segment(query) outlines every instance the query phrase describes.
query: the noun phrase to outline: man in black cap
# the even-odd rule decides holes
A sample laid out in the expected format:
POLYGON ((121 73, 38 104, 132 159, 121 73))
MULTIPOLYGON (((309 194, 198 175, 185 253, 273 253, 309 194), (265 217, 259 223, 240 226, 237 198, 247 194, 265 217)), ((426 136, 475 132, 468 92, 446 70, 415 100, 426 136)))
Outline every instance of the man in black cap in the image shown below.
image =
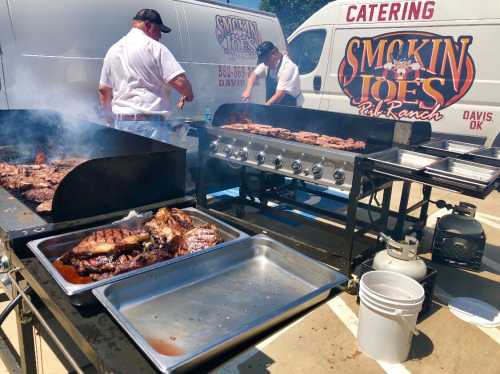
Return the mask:
POLYGON ((99 87, 99 98, 106 121, 118 128, 150 137, 161 139, 169 135, 169 128, 165 121, 171 113, 170 93, 172 88, 180 93, 181 97, 177 105, 181 110, 185 101, 193 101, 192 87, 183 69, 166 46, 159 42, 162 33, 168 33, 172 30, 163 24, 160 14, 152 9, 142 9, 134 16, 131 31, 111 47, 104 58, 99 87))
POLYGON ((265 41, 256 48, 257 60, 257 67, 249 76, 246 87, 242 95, 242 100, 247 102, 250 98, 252 90, 258 78, 266 78, 266 105, 272 105, 277 104, 291 106, 300 106, 302 102, 302 97, 300 85, 299 71, 297 66, 287 55, 283 54, 269 41, 265 41))

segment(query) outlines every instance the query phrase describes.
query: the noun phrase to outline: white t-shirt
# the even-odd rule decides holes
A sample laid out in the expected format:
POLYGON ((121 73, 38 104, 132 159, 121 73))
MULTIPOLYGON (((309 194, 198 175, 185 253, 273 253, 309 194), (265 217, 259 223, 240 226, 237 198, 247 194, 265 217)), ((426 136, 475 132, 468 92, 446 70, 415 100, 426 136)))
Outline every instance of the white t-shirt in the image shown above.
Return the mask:
POLYGON ((170 95, 171 88, 168 82, 180 74, 185 72, 166 46, 149 37, 140 29, 132 28, 130 32, 111 47, 105 56, 99 85, 113 88, 112 111, 116 114, 159 114, 167 116, 171 112, 170 95))
MULTIPOLYGON (((270 74, 272 78, 277 78, 277 90, 281 90, 285 92, 294 97, 298 98, 301 93, 300 81, 300 77, 299 70, 297 66, 287 55, 283 55, 281 65, 278 71, 275 69, 271 69, 270 74)), ((261 63, 255 68, 254 72, 258 77, 262 78, 267 76, 268 69, 265 64, 261 63)))

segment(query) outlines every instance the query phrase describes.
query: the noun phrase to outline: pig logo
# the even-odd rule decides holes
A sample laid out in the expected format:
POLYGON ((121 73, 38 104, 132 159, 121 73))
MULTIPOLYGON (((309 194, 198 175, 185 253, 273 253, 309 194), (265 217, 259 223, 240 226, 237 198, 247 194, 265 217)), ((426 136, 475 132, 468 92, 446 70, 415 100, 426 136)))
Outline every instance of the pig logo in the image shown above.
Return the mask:
POLYGON ((450 36, 444 36, 426 32, 402 31, 365 38, 355 37, 350 39, 346 47, 345 55, 339 66, 338 75, 339 83, 343 91, 350 99, 350 104, 357 107, 360 115, 398 119, 438 121, 444 117, 442 110, 454 104, 468 92, 474 82, 475 74, 475 64, 468 50, 473 41, 472 36, 460 36, 456 39, 450 36))
POLYGON ((216 15, 215 20, 215 33, 218 44, 221 46, 225 54, 230 56, 248 58, 256 58, 256 48, 262 41, 257 22, 234 16, 224 16, 216 15))

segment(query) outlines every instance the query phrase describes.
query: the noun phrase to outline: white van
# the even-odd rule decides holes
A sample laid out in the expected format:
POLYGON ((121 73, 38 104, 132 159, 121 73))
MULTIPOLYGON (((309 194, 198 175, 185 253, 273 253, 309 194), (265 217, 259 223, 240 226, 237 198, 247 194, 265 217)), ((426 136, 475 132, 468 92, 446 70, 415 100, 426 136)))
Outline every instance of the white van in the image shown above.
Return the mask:
POLYGON ((463 0, 338 0, 326 5, 301 25, 288 39, 290 53, 301 71, 301 83, 305 99, 304 106, 309 108, 407 120, 430 120, 436 137, 452 138, 483 144, 500 146, 500 52, 498 39, 500 35, 500 0, 467 1, 463 0))
MULTIPOLYGON (((211 1, 178 0, 120 1, 100 0, 70 1, 9 0, 0 2, 0 108, 22 109, 45 108, 60 110, 90 117, 97 107, 97 90, 103 58, 109 47, 129 31, 133 17, 140 8, 153 8, 159 11, 165 24, 171 27, 173 31, 162 36, 161 42, 167 46, 185 69, 194 89, 195 101, 187 104, 183 112, 173 116, 191 116, 204 114, 208 106, 212 112, 222 103, 238 101, 244 88, 248 74, 256 65, 255 47, 263 40, 270 40, 282 49, 286 48, 286 41, 279 22, 274 14, 231 6, 211 1)), ((264 85, 260 85, 252 99, 258 102, 265 99, 264 85)))

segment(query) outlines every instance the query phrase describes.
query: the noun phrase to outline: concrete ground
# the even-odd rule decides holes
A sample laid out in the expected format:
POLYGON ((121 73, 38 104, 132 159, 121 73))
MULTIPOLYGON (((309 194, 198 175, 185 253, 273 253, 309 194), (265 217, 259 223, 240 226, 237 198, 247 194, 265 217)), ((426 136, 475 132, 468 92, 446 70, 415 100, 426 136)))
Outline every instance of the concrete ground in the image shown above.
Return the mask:
MULTIPOLYGON (((450 203, 465 201, 475 204, 478 208, 476 216, 482 224, 487 236, 487 245, 483 259, 483 264, 479 273, 436 264, 431 265, 439 270, 432 311, 417 327, 422 334, 414 338, 409 359, 404 364, 390 365, 370 359, 359 351, 356 339, 358 319, 358 307, 355 296, 344 293, 323 304, 298 321, 290 325, 218 368, 214 373, 325 373, 329 372, 362 373, 474 373, 500 373, 500 328, 481 328, 464 322, 453 315, 447 308, 447 302, 451 297, 466 296, 481 299, 500 309, 500 193, 494 192, 485 201, 466 197, 446 191, 434 190, 432 200, 442 199, 450 203)), ((449 213, 432 206, 429 212, 430 216, 427 234, 421 244, 422 252, 428 252, 436 218, 449 213)), ((397 185, 391 208, 397 209, 401 185, 397 185)), ((419 201, 420 191, 416 188, 412 192, 409 206, 419 201)), ((430 261, 430 252, 422 256, 430 261)))
MULTIPOLYGON (((439 270, 432 313, 417 326, 421 333, 413 342, 411 354, 407 362, 397 365, 390 365, 370 359, 358 350, 356 339, 358 306, 354 296, 344 293, 319 306, 301 318, 226 363, 213 372, 220 373, 325 373, 335 371, 349 373, 479 373, 500 373, 500 328, 482 328, 463 322, 450 313, 447 307, 447 299, 456 296, 467 296, 481 299, 500 309, 500 193, 493 192, 487 200, 470 199, 447 191, 434 190, 432 200, 443 199, 450 203, 465 201, 478 205, 477 217, 484 227, 487 237, 487 245, 481 271, 474 272, 433 264, 439 270)), ((56 374, 66 372, 40 336, 36 340, 39 373, 56 374)), ((447 213, 432 206, 430 212, 429 232, 422 244, 422 250, 427 253, 432 232, 432 227, 437 217, 447 213)), ((15 339, 16 333, 15 318, 11 314, 3 326, 8 336, 15 339)), ((419 190, 414 189, 410 205, 418 200, 419 190)), ((399 199, 396 193, 393 199, 395 209, 399 199)), ((0 361, 0 374, 7 372, 0 361)), ((422 255, 430 261, 430 253, 422 255)), ((1 303, 0 310, 7 304, 1 303)))

